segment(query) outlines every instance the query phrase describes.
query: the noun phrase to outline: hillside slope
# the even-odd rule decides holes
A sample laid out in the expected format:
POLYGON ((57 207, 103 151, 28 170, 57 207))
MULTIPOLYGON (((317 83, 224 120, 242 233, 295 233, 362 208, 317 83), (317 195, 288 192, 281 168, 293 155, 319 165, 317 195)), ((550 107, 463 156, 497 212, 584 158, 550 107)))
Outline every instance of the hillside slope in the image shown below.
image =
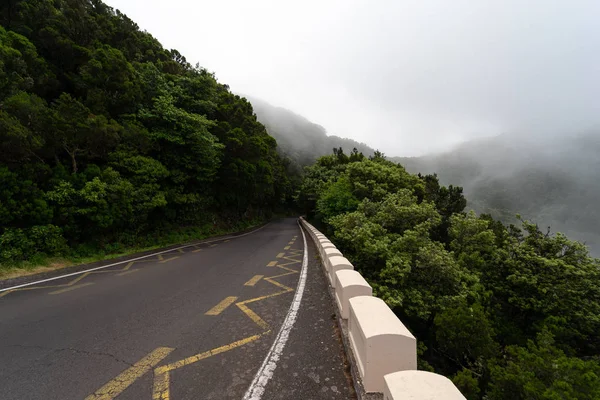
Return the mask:
POLYGON ((586 243, 594 255, 600 255, 600 185, 596 175, 600 168, 600 135, 589 133, 567 138, 539 139, 505 135, 468 142, 448 153, 418 157, 392 159, 403 164, 410 172, 437 173, 442 183, 463 186, 469 207, 479 212, 489 213, 505 222, 516 222, 515 214, 531 220, 544 229, 549 226, 554 231, 560 231, 575 239, 586 243))
MULTIPOLYGON (((469 208, 481 213, 488 213, 506 223, 517 223, 517 214, 555 232, 560 231, 575 239, 586 243, 594 256, 600 256, 600 201, 600 185, 595 175, 600 169, 600 135, 589 133, 571 137, 548 138, 528 136, 504 135, 470 141, 449 152, 418 157, 387 157, 393 161, 402 164, 409 172, 429 174, 437 173, 442 184, 463 186, 469 208)), ((249 97, 258 118, 277 141, 280 152, 290 158, 296 167, 310 165, 320 156, 330 154, 333 147, 341 147, 348 152, 355 147, 368 157, 375 151, 366 144, 334 136, 328 136, 324 128, 293 112, 267 103, 262 100, 249 97)))
POLYGON ((318 157, 331 154, 333 148, 342 148, 348 152, 355 148, 366 156, 372 155, 375 151, 367 145, 354 140, 327 134, 326 129, 321 126, 310 121, 304 117, 284 108, 274 106, 258 98, 246 96, 251 103, 259 121, 265 126, 270 135, 277 140, 279 151, 301 166, 311 165, 318 157))
POLYGON ((177 50, 168 50, 126 16, 98 0, 69 1, 65 0, 12 0, 0 4, 0 265, 30 258, 38 254, 63 255, 76 247, 84 255, 97 248, 118 251, 117 242, 136 246, 144 236, 155 246, 156 237, 185 227, 214 229, 221 224, 228 226, 268 216, 290 196, 290 186, 283 161, 276 151, 276 142, 256 119, 249 102, 233 93, 202 67, 190 65, 177 50))

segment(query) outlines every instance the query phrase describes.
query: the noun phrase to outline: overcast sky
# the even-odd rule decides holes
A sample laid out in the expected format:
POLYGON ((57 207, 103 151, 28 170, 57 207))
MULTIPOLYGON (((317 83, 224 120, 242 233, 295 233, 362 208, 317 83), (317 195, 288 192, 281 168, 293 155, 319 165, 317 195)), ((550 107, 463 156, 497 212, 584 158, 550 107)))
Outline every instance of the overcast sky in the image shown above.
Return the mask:
POLYGON ((444 150, 461 141, 476 137, 511 132, 547 134, 569 134, 600 125, 600 0, 552 0, 434 0, 391 1, 377 0, 308 0, 300 1, 272 0, 107 0, 108 4, 122 11, 169 48, 176 48, 193 64, 198 63, 212 72, 235 92, 259 97, 275 105, 290 109, 325 127, 329 133, 362 141, 391 155, 415 155, 444 150))

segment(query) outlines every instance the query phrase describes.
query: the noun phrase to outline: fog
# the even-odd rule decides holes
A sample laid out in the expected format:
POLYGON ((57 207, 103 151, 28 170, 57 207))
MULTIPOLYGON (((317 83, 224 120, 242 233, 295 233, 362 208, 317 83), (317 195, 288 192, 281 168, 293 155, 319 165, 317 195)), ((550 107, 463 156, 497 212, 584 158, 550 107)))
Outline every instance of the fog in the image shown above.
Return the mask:
POLYGON ((327 128, 329 133, 354 139, 397 156, 416 155, 443 150, 470 138, 514 132, 562 135, 599 125, 600 115, 600 52, 599 1, 509 0, 355 1, 344 0, 289 2, 274 0, 165 1, 153 0, 109 0, 109 4, 127 14, 169 48, 176 48, 190 60, 214 72, 221 82, 229 84, 233 91, 259 97, 273 104, 290 109, 327 128))
POLYGON ((561 232, 576 240, 586 243, 594 256, 600 257, 600 185, 596 174, 600 169, 600 135, 597 130, 566 137, 555 136, 550 140, 537 140, 533 137, 525 137, 506 134, 491 138, 478 139, 461 145, 450 152, 422 157, 394 159, 406 167, 410 172, 437 173, 443 184, 462 186, 468 201, 467 209, 488 213, 506 223, 518 223, 515 215, 537 223, 543 231, 548 227, 554 232, 561 232))

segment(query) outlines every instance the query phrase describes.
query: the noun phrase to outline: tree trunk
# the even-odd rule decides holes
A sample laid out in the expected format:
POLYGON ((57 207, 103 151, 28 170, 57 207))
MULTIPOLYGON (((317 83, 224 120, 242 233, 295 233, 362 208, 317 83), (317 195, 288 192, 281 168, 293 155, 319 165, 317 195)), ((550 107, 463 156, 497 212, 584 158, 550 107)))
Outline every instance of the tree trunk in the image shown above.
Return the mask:
POLYGON ((68 155, 70 156, 72 164, 72 170, 73 174, 76 174, 77 172, 77 166, 76 155, 77 149, 70 151, 65 145, 64 148, 68 155))
POLYGON ((71 155, 72 163, 73 174, 76 174, 77 172, 77 164, 75 156, 75 155, 74 151, 71 155))

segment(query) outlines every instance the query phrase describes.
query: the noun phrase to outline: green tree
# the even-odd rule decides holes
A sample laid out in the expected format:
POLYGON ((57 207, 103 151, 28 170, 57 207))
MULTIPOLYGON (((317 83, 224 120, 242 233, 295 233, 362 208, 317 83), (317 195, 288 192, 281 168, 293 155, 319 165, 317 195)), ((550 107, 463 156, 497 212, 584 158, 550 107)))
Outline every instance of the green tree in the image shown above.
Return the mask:
POLYGON ((468 399, 597 399, 598 375, 600 295, 600 261, 591 258, 583 244, 569 240, 565 235, 543 232, 533 223, 521 221, 522 227, 504 225, 489 216, 463 212, 466 202, 459 187, 442 187, 435 175, 411 176, 402 167, 388 161, 380 154, 370 158, 350 161, 337 149, 333 155, 322 157, 306 171, 298 201, 329 232, 329 236, 370 283, 376 295, 384 300, 419 340, 419 367, 448 375, 468 399))
MULTIPOLYGON (((292 190, 289 176, 290 166, 277 152, 277 144, 258 121, 249 102, 233 93, 212 74, 199 66, 193 67, 179 51, 166 49, 147 32, 142 32, 132 20, 98 0, 83 1, 57 0, 8 0, 0 3, 0 152, 0 174, 5 186, 0 197, 0 235, 6 234, 4 243, 18 246, 34 227, 55 226, 72 247, 93 253, 94 249, 119 247, 111 242, 123 240, 134 243, 136 239, 208 223, 232 226, 248 220, 263 219, 289 206, 292 190)), ((36 243, 25 242, 18 252, 6 252, 0 264, 35 257, 43 251, 36 243)))
POLYGON ((103 115, 93 115, 89 109, 68 94, 63 93, 53 105, 53 124, 54 142, 68 155, 72 168, 72 173, 77 173, 79 168, 78 163, 81 157, 85 161, 98 159, 105 160, 109 151, 116 147, 119 137, 120 125, 114 120, 107 120, 103 115))
POLYGON ((492 400, 509 398, 516 399, 539 399, 548 400, 569 399, 590 400, 600 398, 600 364, 594 360, 585 361, 577 358, 567 356, 555 347, 552 335, 547 331, 542 331, 537 337, 537 341, 529 340, 526 347, 512 346, 507 347, 507 355, 505 359, 494 364, 491 369, 491 380, 487 398, 492 400))

